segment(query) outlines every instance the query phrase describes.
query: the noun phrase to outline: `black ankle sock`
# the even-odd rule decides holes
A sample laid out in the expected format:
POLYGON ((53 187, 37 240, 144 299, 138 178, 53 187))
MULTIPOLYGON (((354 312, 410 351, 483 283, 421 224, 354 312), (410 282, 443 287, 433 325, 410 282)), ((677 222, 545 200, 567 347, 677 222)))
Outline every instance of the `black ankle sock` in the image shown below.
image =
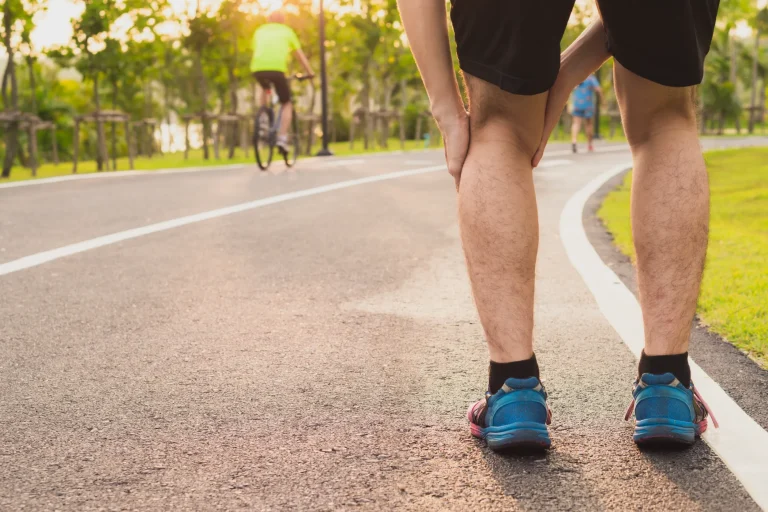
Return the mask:
POLYGON ((490 360, 489 375, 489 390, 493 395, 500 389, 508 378, 514 378, 523 379, 531 377, 539 378, 539 369, 535 354, 530 359, 506 363, 498 363, 490 360))
POLYGON ((638 372, 641 377, 645 373, 657 374, 672 373, 684 386, 690 387, 691 378, 690 369, 688 361, 688 353, 671 355, 649 356, 643 351, 640 359, 638 372))

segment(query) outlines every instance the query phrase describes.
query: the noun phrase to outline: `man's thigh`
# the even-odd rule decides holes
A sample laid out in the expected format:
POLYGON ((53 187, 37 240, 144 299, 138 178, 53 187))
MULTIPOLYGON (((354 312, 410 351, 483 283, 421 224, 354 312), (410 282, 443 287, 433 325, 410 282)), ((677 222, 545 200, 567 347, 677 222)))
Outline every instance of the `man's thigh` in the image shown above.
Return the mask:
POLYGON ((642 77, 617 62, 614 67, 616 93, 626 134, 630 143, 634 145, 643 143, 653 136, 672 128, 681 129, 696 130, 695 87, 672 87, 658 84, 642 77))
POLYGON ((574 0, 452 0, 451 17, 454 28, 460 65, 463 71, 510 93, 522 95, 535 95, 549 90, 557 77, 560 60, 560 42, 573 7, 574 0))

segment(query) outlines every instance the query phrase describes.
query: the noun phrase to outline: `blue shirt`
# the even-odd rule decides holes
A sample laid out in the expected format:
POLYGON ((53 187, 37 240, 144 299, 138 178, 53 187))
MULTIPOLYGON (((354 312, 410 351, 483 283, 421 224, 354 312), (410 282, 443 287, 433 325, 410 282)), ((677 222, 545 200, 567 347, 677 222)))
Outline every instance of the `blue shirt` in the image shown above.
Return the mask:
POLYGON ((572 107, 574 111, 583 110, 594 110, 594 91, 599 88, 599 83, 594 75, 590 75, 587 79, 575 88, 572 94, 572 107))

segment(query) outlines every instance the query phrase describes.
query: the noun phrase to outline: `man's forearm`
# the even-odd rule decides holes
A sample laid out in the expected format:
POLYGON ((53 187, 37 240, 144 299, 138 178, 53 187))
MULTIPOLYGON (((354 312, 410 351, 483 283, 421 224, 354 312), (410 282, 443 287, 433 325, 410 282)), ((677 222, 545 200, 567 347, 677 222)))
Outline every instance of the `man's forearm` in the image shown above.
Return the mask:
POLYGON ((584 80, 601 66, 610 56, 605 43, 605 34, 602 22, 598 21, 589 26, 562 54, 560 72, 569 76, 569 83, 576 85, 584 80))
POLYGON ((399 8, 409 43, 429 96, 432 112, 438 121, 464 114, 464 108, 453 67, 448 35, 445 4, 444 0, 398 0, 399 8))
POLYGON ((307 74, 314 75, 314 73, 309 62, 309 61, 303 51, 304 50, 298 49, 300 50, 296 50, 296 55, 298 59, 304 68, 307 74))

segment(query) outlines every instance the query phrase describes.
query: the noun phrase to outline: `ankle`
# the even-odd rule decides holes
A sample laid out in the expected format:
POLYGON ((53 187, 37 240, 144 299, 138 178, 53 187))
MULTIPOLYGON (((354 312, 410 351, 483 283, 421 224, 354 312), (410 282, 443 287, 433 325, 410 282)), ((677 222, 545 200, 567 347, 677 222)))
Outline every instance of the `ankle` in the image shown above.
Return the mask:
POLYGON ((489 384, 488 389, 490 393, 494 394, 503 386, 507 379, 511 378, 524 379, 532 377, 540 378, 538 363, 534 353, 529 359, 504 363, 490 361, 489 370, 489 384))
POLYGON ((658 375, 666 373, 670 373, 676 377, 685 387, 690 387, 691 379, 691 374, 688 359, 688 352, 680 354, 664 355, 647 355, 643 350, 638 366, 638 376, 648 373, 658 375))

